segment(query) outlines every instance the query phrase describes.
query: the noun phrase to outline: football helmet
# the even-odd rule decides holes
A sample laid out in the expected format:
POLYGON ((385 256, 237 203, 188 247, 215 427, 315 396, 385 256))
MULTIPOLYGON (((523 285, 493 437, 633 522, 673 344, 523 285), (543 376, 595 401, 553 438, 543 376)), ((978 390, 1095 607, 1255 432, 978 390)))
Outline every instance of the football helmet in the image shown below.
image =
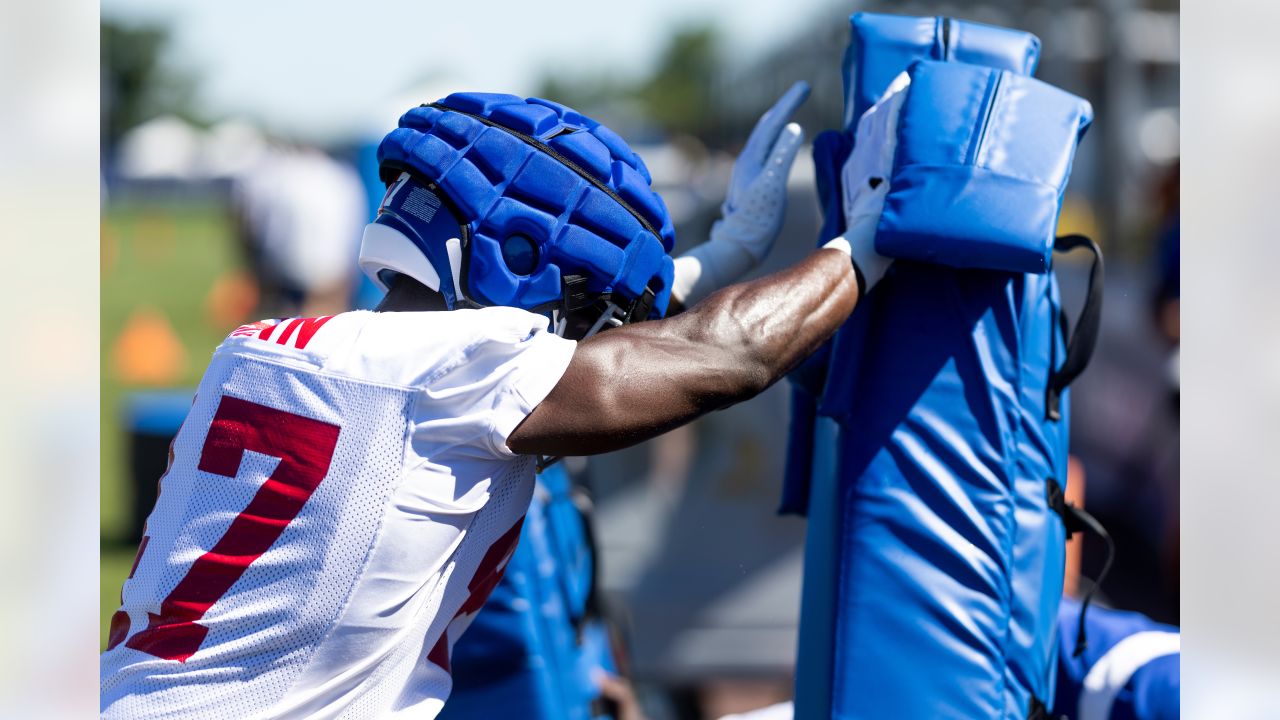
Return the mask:
POLYGON ((651 177, 643 162, 618 135, 596 121, 553 101, 502 94, 456 93, 437 102, 409 110, 378 147, 380 174, 389 187, 374 221, 367 226, 360 251, 360 268, 383 289, 394 274, 406 274, 443 295, 448 308, 506 305, 548 315, 559 333, 579 338, 611 326, 665 315, 672 285, 674 232, 665 204, 651 188, 651 177))

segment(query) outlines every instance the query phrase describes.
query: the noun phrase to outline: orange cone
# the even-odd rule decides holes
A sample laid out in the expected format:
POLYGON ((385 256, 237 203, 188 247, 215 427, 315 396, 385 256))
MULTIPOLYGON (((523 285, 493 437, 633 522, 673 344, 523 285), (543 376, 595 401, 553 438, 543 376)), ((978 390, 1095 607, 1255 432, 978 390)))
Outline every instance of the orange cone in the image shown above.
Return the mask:
POLYGON ((113 365, 117 378, 124 383, 135 385, 172 385, 181 380, 186 368, 187 353, 164 314, 154 308, 143 306, 134 310, 113 347, 113 365))

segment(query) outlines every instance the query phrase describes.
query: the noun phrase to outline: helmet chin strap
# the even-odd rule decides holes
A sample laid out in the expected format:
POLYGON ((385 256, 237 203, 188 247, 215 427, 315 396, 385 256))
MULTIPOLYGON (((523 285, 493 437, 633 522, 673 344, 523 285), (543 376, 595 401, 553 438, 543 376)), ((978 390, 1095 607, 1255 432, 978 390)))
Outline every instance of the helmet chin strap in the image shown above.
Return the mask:
POLYGON ((603 329, 607 324, 609 328, 618 327, 624 324, 630 315, 614 302, 610 300, 607 306, 600 316, 584 336, 583 339, 589 338, 603 329))
MULTIPOLYGON (((585 340, 604 330, 619 327, 636 319, 644 320, 652 306, 653 293, 647 290, 645 294, 627 308, 623 308, 610 298, 597 319, 580 340, 585 340)), ((566 276, 563 281, 564 286, 561 307, 552 309, 550 315, 553 332, 563 338, 568 326, 568 314, 594 303, 586 302, 585 287, 585 278, 578 276, 566 276)), ((539 455, 536 460, 536 471, 540 472, 561 460, 561 456, 547 456, 539 455)))

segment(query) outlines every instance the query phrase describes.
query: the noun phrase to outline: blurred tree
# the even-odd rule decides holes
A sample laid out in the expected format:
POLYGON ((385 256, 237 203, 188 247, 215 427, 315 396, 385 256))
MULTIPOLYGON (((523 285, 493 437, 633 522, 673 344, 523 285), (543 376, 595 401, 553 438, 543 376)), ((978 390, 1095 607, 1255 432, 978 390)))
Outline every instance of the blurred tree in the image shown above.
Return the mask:
POLYGON ((599 114, 599 109, 613 104, 624 99, 633 92, 629 84, 621 83, 605 75, 596 77, 580 76, 566 77, 561 73, 548 73, 541 81, 537 92, 538 96, 557 101, 594 116, 599 114))
POLYGON ((691 134, 708 143, 719 139, 719 113, 711 112, 707 104, 714 80, 725 71, 719 53, 719 32, 708 23, 688 26, 676 32, 661 53, 651 73, 636 80, 619 80, 617 72, 607 68, 597 70, 595 75, 567 76, 558 70, 545 74, 538 91, 540 96, 559 101, 593 115, 619 128, 627 127, 626 119, 615 116, 620 108, 635 112, 666 134, 691 134))
POLYGON ((189 79, 162 65, 161 56, 168 41, 168 31, 154 27, 128 27, 105 20, 100 24, 102 92, 102 131, 105 145, 111 146, 129 129, 158 115, 172 113, 189 120, 194 120, 190 102, 192 84, 189 79))
POLYGON ((669 133, 682 132, 694 135, 705 141, 715 139, 715 114, 708 112, 707 104, 714 80, 722 71, 719 55, 719 34, 711 24, 685 27, 674 35, 663 52, 651 76, 639 84, 636 94, 649 118, 669 133))

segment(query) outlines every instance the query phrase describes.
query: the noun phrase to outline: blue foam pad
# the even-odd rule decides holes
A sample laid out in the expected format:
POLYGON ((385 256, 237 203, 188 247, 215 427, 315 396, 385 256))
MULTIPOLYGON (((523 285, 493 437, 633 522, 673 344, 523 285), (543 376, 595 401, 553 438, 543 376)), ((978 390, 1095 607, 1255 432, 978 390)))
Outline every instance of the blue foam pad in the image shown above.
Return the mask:
MULTIPOLYGON (((1034 34, 943 17, 916 17, 857 12, 850 17, 851 40, 844 54, 841 68, 845 94, 843 129, 819 133, 813 144, 818 197, 824 220, 819 234, 819 245, 845 231, 839 173, 853 146, 853 131, 860 116, 881 97, 894 78, 918 60, 931 59, 984 65, 1026 75, 1033 73, 1039 58, 1040 43, 1034 34)), ((789 457, 798 458, 812 454, 811 435, 807 428, 814 422, 811 400, 797 397, 793 402, 789 457)), ((803 513, 794 500, 809 496, 804 486, 809 481, 810 469, 806 461, 789 462, 784 478, 784 495, 792 500, 782 504, 785 510, 803 513)), ((825 349, 806 362, 806 374, 814 376, 823 374, 829 353, 825 349)), ((809 381, 819 389, 822 381, 809 381)))
POLYGON ((894 78, 917 60, 933 60, 976 64, 1030 76, 1034 71, 1039 58, 1040 41, 1030 33, 942 17, 916 17, 857 12, 850 19, 852 40, 850 57, 846 57, 846 108, 844 122, 847 129, 855 128, 858 118, 880 98, 894 78))
POLYGON ((555 130, 560 124, 560 119, 555 111, 544 106, 520 103, 500 106, 494 109, 489 115, 490 119, 504 126, 532 136, 538 136, 555 130))
POLYGON ((612 158, 609 148, 603 144, 592 134, 583 132, 558 135, 549 141, 549 145, 600 181, 609 181, 612 158))
POLYGON ((460 148, 475 141, 478 136, 488 130, 484 126, 470 121, 464 116, 448 113, 438 112, 433 115, 434 123, 434 131, 454 147, 460 148))
POLYGON ((1045 478, 1066 479, 1067 421, 1045 421, 1045 392, 1051 369, 1065 355, 1053 275, 958 271, 936 265, 900 261, 859 311, 859 332, 840 336, 833 351, 832 373, 820 412, 841 422, 838 459, 837 603, 831 717, 892 717, 915 720, 943 717, 1024 718, 1031 698, 1052 699, 1053 620, 1062 583, 1064 528, 1046 500, 1045 478))
POLYGON ((637 220, 616 202, 601 193, 582 193, 570 219, 572 225, 580 226, 584 229, 597 233, 607 232, 611 228, 633 235, 643 229, 637 220))
POLYGON ((504 105, 523 104, 525 100, 515 95, 499 93, 459 92, 448 96, 441 102, 448 107, 479 115, 487 115, 504 105))
POLYGON ((897 148, 890 188, 876 236, 876 250, 889 257, 927 261, 959 267, 1042 273, 1050 268, 1058 213, 1078 141, 1091 122, 1093 112, 1086 101, 1039 81, 1004 71, 959 63, 919 61, 909 68, 912 82, 899 119, 897 148))
POLYGON ((532 153, 527 156, 527 161, 504 192, 511 196, 532 204, 558 216, 563 210, 567 198, 575 198, 586 189, 587 183, 567 167, 548 156, 540 153, 532 153))
POLYGON ((522 150, 520 140, 504 132, 490 129, 480 134, 465 156, 475 165, 496 185, 512 180, 526 161, 526 157, 522 150))
POLYGON ((646 166, 640 159, 627 145, 624 140, 608 127, 601 125, 597 125, 590 130, 591 134, 607 147, 614 157, 625 162, 638 172, 648 184, 652 182, 651 176, 646 166))
POLYGON ((660 273, 664 259, 668 258, 667 253, 658 240, 646 232, 640 232, 626 248, 624 254, 624 261, 613 281, 613 286, 632 296, 643 291, 644 286, 639 284, 641 279, 654 277, 660 273))
POLYGON ((817 193, 824 220, 819 235, 819 244, 822 244, 844 232, 845 227, 840 179, 841 170, 852 149, 852 134, 844 132, 827 130, 816 136, 813 145, 813 156, 815 164, 815 181, 817 193))
MULTIPOLYGON (((473 236, 473 241, 469 257, 472 271, 486 278, 484 289, 486 299, 493 304, 506 305, 516 303, 520 298, 521 285, 507 270, 501 251, 501 242, 497 238, 477 231, 473 236)), ((559 294, 558 284, 539 297, 535 293, 527 292, 523 296, 550 302, 559 294)), ((533 276, 540 279, 544 274, 555 273, 558 278, 558 273, 553 268, 533 276)))
POLYGON ((665 212, 665 205, 659 196, 649 188, 649 181, 632 166, 622 161, 614 161, 611 170, 613 185, 620 196, 635 208, 659 229, 660 238, 669 253, 674 247, 674 232, 669 214, 665 212))
POLYGON ((527 100, 528 103, 547 107, 553 109, 561 119, 566 124, 588 128, 593 128, 599 126, 598 122, 562 104, 546 99, 533 97, 527 100))
POLYGON ((599 245, 594 234, 584 228, 573 225, 565 225, 548 249, 548 255, 562 265, 580 271, 588 277, 588 289, 594 292, 605 292, 616 278, 625 260, 625 251, 618 247, 599 245))

